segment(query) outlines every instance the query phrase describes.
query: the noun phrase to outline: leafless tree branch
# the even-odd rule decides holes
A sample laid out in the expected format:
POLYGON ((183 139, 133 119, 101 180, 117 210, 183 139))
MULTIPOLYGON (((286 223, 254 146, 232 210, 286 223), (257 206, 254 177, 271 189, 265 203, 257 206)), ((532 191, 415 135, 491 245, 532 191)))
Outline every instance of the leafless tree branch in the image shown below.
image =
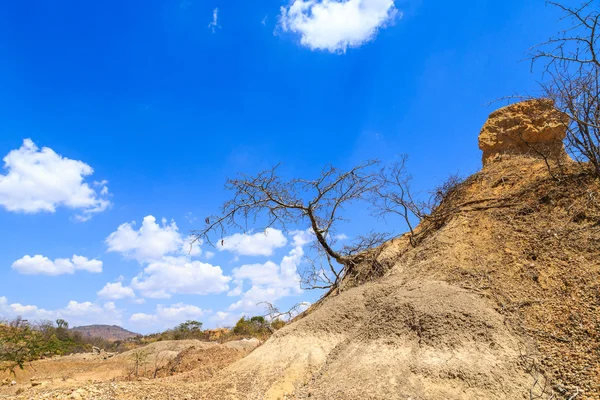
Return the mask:
POLYGON ((565 113, 570 118, 566 125, 567 130, 566 149, 577 161, 591 163, 596 174, 600 176, 600 61, 598 57, 598 42, 600 35, 600 14, 593 0, 589 0, 578 7, 569 7, 556 2, 548 2, 563 13, 563 21, 570 23, 570 27, 558 33, 558 35, 530 49, 530 58, 533 65, 538 62, 542 62, 544 67, 544 75, 550 78, 541 83, 542 96, 553 100, 557 109, 565 113))
POLYGON ((270 227, 285 229, 289 225, 299 226, 308 225, 314 235, 318 252, 328 264, 326 269, 320 268, 304 276, 306 285, 312 288, 330 288, 336 286, 345 273, 355 264, 352 257, 336 247, 336 224, 343 220, 341 213, 346 206, 356 202, 368 200, 379 182, 375 168, 378 162, 373 160, 361 164, 347 171, 343 171, 331 166, 326 166, 316 180, 295 179, 287 180, 278 175, 279 165, 253 176, 241 174, 234 179, 227 179, 226 189, 233 192, 233 197, 222 206, 221 214, 205 218, 205 228, 193 231, 194 241, 202 241, 214 245, 215 236, 218 244, 223 245, 228 228, 247 232, 249 225, 261 232, 270 227))
POLYGON ((273 326, 273 323, 278 320, 289 321, 293 318, 300 313, 300 309, 309 303, 304 302, 298 303, 293 306, 287 311, 281 311, 275 306, 269 302, 261 302, 256 305, 265 305, 266 309, 266 313, 264 316, 268 322, 268 328, 272 334, 276 330, 273 326))

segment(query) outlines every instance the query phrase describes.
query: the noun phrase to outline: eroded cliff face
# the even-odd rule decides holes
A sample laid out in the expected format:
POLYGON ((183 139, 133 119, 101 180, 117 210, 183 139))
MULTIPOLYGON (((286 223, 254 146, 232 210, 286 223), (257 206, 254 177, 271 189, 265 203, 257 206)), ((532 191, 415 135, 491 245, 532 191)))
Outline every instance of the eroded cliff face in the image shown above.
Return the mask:
POLYGON ((516 103, 502 108, 492 113, 479 134, 479 147, 483 152, 483 165, 512 155, 528 155, 534 157, 546 157, 551 158, 566 157, 563 143, 566 133, 568 116, 555 109, 552 100, 546 99, 540 99, 516 103))

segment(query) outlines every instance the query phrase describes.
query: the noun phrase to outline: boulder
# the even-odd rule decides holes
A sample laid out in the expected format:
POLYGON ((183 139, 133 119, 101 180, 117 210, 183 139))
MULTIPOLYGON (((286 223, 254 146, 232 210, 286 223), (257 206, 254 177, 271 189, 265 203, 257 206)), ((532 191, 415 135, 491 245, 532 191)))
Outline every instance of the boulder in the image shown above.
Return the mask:
POLYGON ((555 109, 553 101, 549 99, 535 99, 512 104, 492 112, 479 134, 479 147, 483 152, 483 165, 495 160, 501 160, 504 156, 519 155, 525 155, 536 157, 554 159, 566 156, 563 143, 565 137, 569 119, 567 115, 555 109))

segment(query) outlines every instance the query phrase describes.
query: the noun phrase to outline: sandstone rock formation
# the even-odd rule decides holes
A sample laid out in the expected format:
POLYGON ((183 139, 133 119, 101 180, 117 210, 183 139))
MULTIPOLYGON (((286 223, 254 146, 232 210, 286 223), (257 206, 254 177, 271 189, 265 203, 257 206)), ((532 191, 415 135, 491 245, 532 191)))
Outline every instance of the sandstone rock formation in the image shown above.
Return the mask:
POLYGON ((500 158, 504 155, 527 155, 535 157, 541 157, 556 158, 565 156, 563 141, 566 135, 566 128, 568 121, 568 117, 554 108, 553 101, 548 99, 537 99, 516 103, 497 110, 490 115, 479 135, 479 147, 483 152, 483 162, 484 166, 491 161, 500 158))

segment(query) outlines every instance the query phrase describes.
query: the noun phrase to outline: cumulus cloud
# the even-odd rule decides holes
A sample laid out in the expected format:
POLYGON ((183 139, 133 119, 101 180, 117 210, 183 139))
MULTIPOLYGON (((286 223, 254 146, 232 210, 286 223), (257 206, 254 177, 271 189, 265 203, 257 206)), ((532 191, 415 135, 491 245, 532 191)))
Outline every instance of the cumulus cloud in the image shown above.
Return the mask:
POLYGON ((55 212, 57 207, 65 207, 82 211, 76 218, 81 221, 87 220, 95 213, 103 211, 109 207, 110 203, 107 199, 108 191, 106 184, 101 185, 98 192, 88 184, 84 182, 85 177, 92 175, 94 171, 90 166, 81 161, 69 159, 58 154, 49 148, 44 147, 40 150, 31 139, 25 139, 21 147, 8 153, 4 158, 4 168, 8 172, 4 175, 0 174, 0 206, 11 212, 35 213, 40 212, 55 212))
POLYGON ((290 232, 292 236, 292 245, 295 247, 301 247, 315 240, 315 236, 311 228, 305 230, 298 230, 290 232))
POLYGON ((243 291, 243 281, 241 280, 237 280, 237 279, 232 282, 236 285, 234 288, 227 293, 227 296, 235 297, 241 295, 243 291))
POLYGON ((218 243, 217 248, 221 251, 229 251, 238 255, 261 256, 271 256, 275 249, 285 246, 287 243, 287 239, 283 233, 279 230, 271 228, 267 228, 264 232, 249 234, 236 234, 226 237, 218 243))
MULTIPOLYGON (((182 249, 183 253, 193 257, 198 256, 202 254, 202 250, 200 246, 204 243, 200 239, 196 240, 191 236, 188 237, 188 238, 184 240, 184 243, 182 249)), ((207 259, 209 258, 211 257, 207 257, 207 259)))
POLYGON ((34 305, 24 305, 17 303, 9 304, 7 297, 0 297, 0 315, 7 318, 15 318, 19 316, 32 321, 53 320, 61 318, 67 320, 71 326, 94 324, 115 324, 120 325, 122 321, 122 311, 117 308, 113 302, 108 302, 101 305, 96 303, 71 301, 64 308, 56 310, 48 310, 40 308, 34 305))
POLYGON ((279 24, 282 30, 299 34, 301 44, 314 50, 325 50, 331 52, 344 52, 350 47, 358 47, 372 40, 376 35, 379 29, 391 23, 399 14, 394 4, 394 0, 295 0, 287 7, 281 7, 279 24))
POLYGON ((130 316, 129 321, 133 323, 140 324, 146 324, 155 323, 158 319, 155 315, 151 314, 139 313, 135 313, 130 316))
MULTIPOLYGON (((252 264, 244 265, 233 270, 233 278, 237 281, 241 282, 248 281, 251 285, 250 289, 243 293, 239 301, 230 305, 228 311, 233 311, 254 312, 262 308, 256 304, 265 301, 274 302, 281 298, 302 293, 300 286, 300 277, 297 271, 298 267, 302 260, 304 253, 302 247, 296 246, 291 250, 289 254, 283 257, 282 261, 278 264, 271 261, 261 264, 252 264)), ((239 286, 241 292, 241 283, 239 286)))
POLYGON ((96 294, 100 297, 104 299, 117 300, 127 298, 134 298, 135 294, 132 288, 125 286, 123 286, 122 282, 117 282, 115 283, 108 283, 96 294))
POLYGON ((86 271, 92 273, 101 273, 103 264, 102 261, 94 259, 91 260, 82 256, 75 255, 70 259, 62 258, 58 258, 53 261, 48 258, 41 255, 32 256, 27 255, 12 264, 12 268, 22 274, 31 275, 49 275, 53 276, 65 274, 73 274, 77 271, 86 271))
MULTIPOLYGON (((194 242, 191 236, 185 238, 181 235, 175 222, 168 223, 166 219, 162 219, 161 224, 157 223, 156 218, 151 215, 145 217, 139 229, 135 229, 135 223, 125 223, 119 226, 117 230, 109 235, 106 240, 108 251, 117 252, 127 258, 135 259, 145 266, 142 272, 132 279, 128 289, 135 290, 143 297, 154 298, 168 298, 176 294, 194 294, 201 295, 219 293, 229 290, 230 277, 224 275, 220 267, 194 260, 192 258, 202 254, 201 241, 194 242)), ((111 286, 112 290, 118 288, 111 286)))
POLYGON ((196 306, 181 303, 177 303, 170 306, 158 305, 154 314, 138 313, 133 314, 129 319, 133 324, 144 326, 155 326, 159 325, 163 327, 171 326, 190 320, 197 320, 211 311, 209 310, 204 310, 196 306))
POLYGON ((180 251, 185 244, 175 222, 167 223, 166 219, 163 218, 160 225, 156 222, 156 217, 149 215, 143 219, 141 227, 137 230, 135 228, 135 222, 125 223, 119 226, 116 231, 112 233, 107 237, 106 242, 109 252, 116 252, 120 253, 126 257, 134 259, 140 262, 157 260, 167 254, 180 251))
POLYGON ((220 267, 198 261, 193 261, 186 257, 172 257, 168 256, 156 261, 152 262, 144 269, 142 273, 133 279, 131 283, 132 288, 141 292, 144 297, 155 298, 168 298, 175 294, 193 294, 202 295, 220 293, 228 290, 231 278, 224 275, 220 267))
POLYGON ((219 311, 213 314, 215 315, 210 316, 209 321, 218 327, 229 327, 234 326, 239 319, 245 315, 243 312, 237 313, 230 312, 224 311, 219 311))

